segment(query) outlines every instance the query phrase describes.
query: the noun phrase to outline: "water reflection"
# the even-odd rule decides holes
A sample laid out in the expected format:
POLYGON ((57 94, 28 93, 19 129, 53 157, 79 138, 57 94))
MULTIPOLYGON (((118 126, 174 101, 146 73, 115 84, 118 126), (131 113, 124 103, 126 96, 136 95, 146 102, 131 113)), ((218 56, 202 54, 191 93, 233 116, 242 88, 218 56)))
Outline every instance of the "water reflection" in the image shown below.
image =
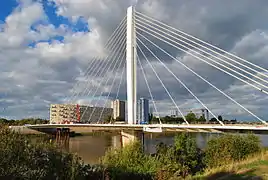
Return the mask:
MULTIPOLYGON (((78 136, 70 138, 68 142, 63 143, 65 149, 72 153, 76 153, 83 159, 85 163, 93 164, 97 164, 101 158, 109 148, 114 147, 118 148, 122 147, 121 135, 118 133, 112 134, 108 133, 101 135, 96 135, 78 136)), ((156 145, 162 142, 168 145, 173 145, 175 133, 161 134, 152 134, 148 133, 144 135, 144 149, 146 153, 155 153, 156 149, 156 145)), ((196 138, 198 147, 205 148, 207 141, 213 137, 221 135, 216 133, 191 133, 192 136, 196 138)), ((264 147, 268 147, 268 135, 257 135, 259 136, 264 147)))

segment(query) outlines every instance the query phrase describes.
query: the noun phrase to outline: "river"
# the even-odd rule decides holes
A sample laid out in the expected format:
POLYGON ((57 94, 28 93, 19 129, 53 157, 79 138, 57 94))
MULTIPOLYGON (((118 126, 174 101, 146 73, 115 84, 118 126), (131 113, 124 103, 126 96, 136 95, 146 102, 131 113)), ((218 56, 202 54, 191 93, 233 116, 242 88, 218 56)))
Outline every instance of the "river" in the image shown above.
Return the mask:
MULTIPOLYGON (((112 147, 121 147, 121 138, 119 134, 103 133, 104 134, 92 135, 88 135, 78 136, 70 138, 69 143, 65 144, 65 149, 72 153, 76 153, 83 159, 85 163, 93 164, 97 164, 102 156, 105 154, 106 150, 112 147)), ((171 133, 167 134, 145 134, 144 139, 144 149, 146 153, 155 153, 155 147, 158 143, 162 142, 168 145, 173 144, 174 138, 175 133, 171 133)), ((199 133, 191 133, 196 139, 198 147, 203 148, 206 146, 208 140, 215 136, 219 136, 219 134, 199 133)), ((260 137, 262 145, 265 147, 268 147, 268 135, 256 135, 260 137)))

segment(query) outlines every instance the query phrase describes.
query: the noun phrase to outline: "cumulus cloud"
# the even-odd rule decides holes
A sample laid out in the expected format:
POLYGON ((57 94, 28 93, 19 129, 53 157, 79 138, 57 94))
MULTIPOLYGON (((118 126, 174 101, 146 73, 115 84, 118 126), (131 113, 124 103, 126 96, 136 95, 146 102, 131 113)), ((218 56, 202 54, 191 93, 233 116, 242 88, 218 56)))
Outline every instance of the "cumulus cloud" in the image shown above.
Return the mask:
MULTIPOLYGON (((76 98, 77 102, 84 103, 91 103, 88 99, 100 84, 99 91, 95 94, 97 97, 101 95, 106 96, 112 88, 111 97, 116 97, 123 65, 122 64, 116 73, 106 69, 104 75, 98 75, 92 69, 89 78, 85 78, 87 67, 94 57, 99 57, 98 62, 103 62, 109 50, 104 48, 105 42, 126 14, 126 9, 130 4, 136 3, 136 10, 198 37, 246 59, 265 68, 268 68, 267 58, 267 25, 263 22, 268 13, 267 8, 267 1, 263 0, 254 1, 248 0, 229 1, 211 0, 198 1, 174 0, 167 1, 153 0, 128 1, 124 0, 115 1, 111 0, 54 0, 44 1, 20 0, 18 5, 5 19, 0 26, 0 64, 2 75, 0 79, 1 84, 0 93, 1 100, 0 105, 4 110, 1 115, 10 118, 19 118, 31 116, 48 118, 48 108, 50 103, 61 103, 68 100, 70 96, 74 96, 74 91, 79 92, 76 98), (80 20, 90 31, 73 30, 80 20), (50 17, 47 7, 55 11, 55 17, 50 17), (102 84, 102 79, 106 79, 112 77, 106 84, 102 84), (115 86, 111 88, 113 76, 115 79, 115 86), (85 88, 91 89, 91 93, 85 92, 85 88), (82 82, 78 87, 77 81, 82 82)), ((261 117, 268 115, 263 107, 267 106, 265 95, 190 56, 166 46, 170 53, 198 73, 229 94, 235 99, 261 117)), ((216 114, 220 114, 228 118, 247 119, 253 119, 236 105, 216 91, 176 62, 158 51, 158 55, 178 77, 216 114)), ((201 108, 200 104, 173 78, 157 60, 150 55, 149 59, 180 108, 186 109, 201 108)), ((174 106, 151 69, 142 56, 139 54, 159 110, 162 115, 167 114, 174 106)), ((150 97, 141 71, 138 67, 138 97, 150 97)), ((119 98, 126 99, 126 83, 124 77, 119 94, 119 98)))

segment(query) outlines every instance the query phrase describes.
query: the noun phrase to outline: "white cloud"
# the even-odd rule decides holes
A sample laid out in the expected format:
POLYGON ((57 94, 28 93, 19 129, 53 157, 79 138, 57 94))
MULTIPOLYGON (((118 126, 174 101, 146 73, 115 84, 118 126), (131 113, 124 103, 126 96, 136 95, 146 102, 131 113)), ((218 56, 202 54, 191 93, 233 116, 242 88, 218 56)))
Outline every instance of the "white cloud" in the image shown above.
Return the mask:
MULTIPOLYGON (((2 115, 17 118, 28 116, 37 116, 48 117, 48 104, 60 102, 71 94, 71 88, 75 83, 75 79, 86 79, 81 76, 91 58, 99 55, 103 57, 107 54, 103 47, 106 40, 126 14, 126 8, 134 1, 92 0, 50 0, 49 3, 57 8, 57 15, 65 17, 71 20, 74 25, 81 16, 88 24, 91 32, 73 32, 72 27, 66 24, 56 25, 51 24, 47 15, 44 11, 44 3, 27 0, 22 0, 19 5, 6 19, 0 27, 0 65, 1 71, 0 106, 6 109, 2 115), (61 36, 63 40, 55 40, 54 36, 61 36), (32 48, 27 45, 33 43, 32 48)), ((267 15, 266 8, 266 2, 258 3, 250 1, 224 3, 220 1, 213 1, 206 0, 201 3, 197 0, 191 2, 182 0, 178 1, 140 0, 137 5, 137 10, 161 20, 167 23, 238 54, 243 57, 264 67, 268 67, 267 58, 267 27, 263 26, 263 21, 267 15)), ((244 105, 264 118, 267 112, 262 108, 267 106, 266 97, 247 86, 241 84, 226 75, 191 57, 169 49, 181 61, 222 89, 244 105)), ((229 100, 225 98, 211 88, 177 63, 169 60, 166 65, 209 107, 217 114, 242 117, 247 115, 229 100)), ((191 108, 201 107, 173 77, 158 63, 150 57, 154 67, 180 107, 191 108)), ((155 76, 148 65, 144 65, 146 73, 157 102, 158 109, 164 114, 174 107, 155 76)), ((138 73, 139 87, 139 96, 150 97, 140 69, 138 73)), ((121 75, 106 71, 108 77, 116 77, 116 83, 111 95, 115 96, 121 75)), ((100 82, 100 78, 96 78, 93 74, 89 77, 91 81, 89 87, 93 92, 100 82)), ((106 95, 110 90, 111 80, 107 85, 100 88, 106 95)), ((79 102, 87 103, 89 99, 85 95, 77 98, 79 102)), ((125 83, 120 92, 120 97, 125 99, 125 83)), ((82 86, 74 89, 86 88, 85 82, 82 86)), ((167 60, 164 55, 162 60, 167 60)))

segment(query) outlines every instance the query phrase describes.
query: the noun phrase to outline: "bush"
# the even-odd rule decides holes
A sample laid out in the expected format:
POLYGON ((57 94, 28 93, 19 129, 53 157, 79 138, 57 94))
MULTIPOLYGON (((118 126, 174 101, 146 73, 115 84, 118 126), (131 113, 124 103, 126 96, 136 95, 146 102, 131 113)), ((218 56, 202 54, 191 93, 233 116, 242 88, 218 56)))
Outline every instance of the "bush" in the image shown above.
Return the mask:
POLYGON ((12 132, 7 128, 0 128, 0 179, 62 179, 66 180, 68 179, 72 180, 77 179, 84 179, 92 174, 92 168, 86 165, 84 165, 81 159, 76 156, 69 153, 65 153, 58 150, 56 146, 44 142, 32 143, 30 138, 26 136, 13 132, 12 132))
POLYGON ((123 148, 119 149, 112 149, 108 151, 105 155, 102 160, 102 164, 107 167, 111 178, 114 179, 124 179, 132 177, 134 179, 152 179, 152 177, 156 172, 159 165, 159 163, 155 158, 145 154, 143 152, 141 144, 139 142, 135 142, 133 143, 128 145, 123 148))
POLYGON ((166 146, 165 144, 161 143, 156 147, 157 151, 156 155, 153 157, 149 155, 144 154, 141 147, 142 147, 140 143, 136 142, 127 146, 122 149, 113 149, 107 152, 102 161, 103 165, 107 167, 109 172, 112 179, 127 179, 122 177, 125 175, 129 175, 128 180, 130 176, 136 179, 168 179, 174 176, 179 177, 177 176, 185 177, 190 174, 194 174, 202 170, 203 170, 204 166, 202 162, 203 154, 201 150, 197 147, 195 139, 188 134, 184 133, 175 137, 174 146, 166 146))
POLYGON ((175 135, 174 146, 167 147, 166 145, 160 144, 158 145, 157 150, 157 156, 161 163, 162 163, 162 167, 161 171, 177 176, 185 177, 190 174, 192 175, 203 170, 204 166, 203 161, 203 154, 201 150, 197 146, 195 138, 191 137, 189 134, 185 133, 181 133, 176 136, 175 135))
POLYGON ((257 153, 261 151, 260 140, 257 136, 251 134, 247 135, 236 135, 226 134, 216 138, 214 138, 209 141, 208 142, 207 147, 205 151, 205 161, 208 167, 212 167, 224 165, 233 161, 236 161, 241 160, 245 158, 249 155, 255 153, 257 153))

